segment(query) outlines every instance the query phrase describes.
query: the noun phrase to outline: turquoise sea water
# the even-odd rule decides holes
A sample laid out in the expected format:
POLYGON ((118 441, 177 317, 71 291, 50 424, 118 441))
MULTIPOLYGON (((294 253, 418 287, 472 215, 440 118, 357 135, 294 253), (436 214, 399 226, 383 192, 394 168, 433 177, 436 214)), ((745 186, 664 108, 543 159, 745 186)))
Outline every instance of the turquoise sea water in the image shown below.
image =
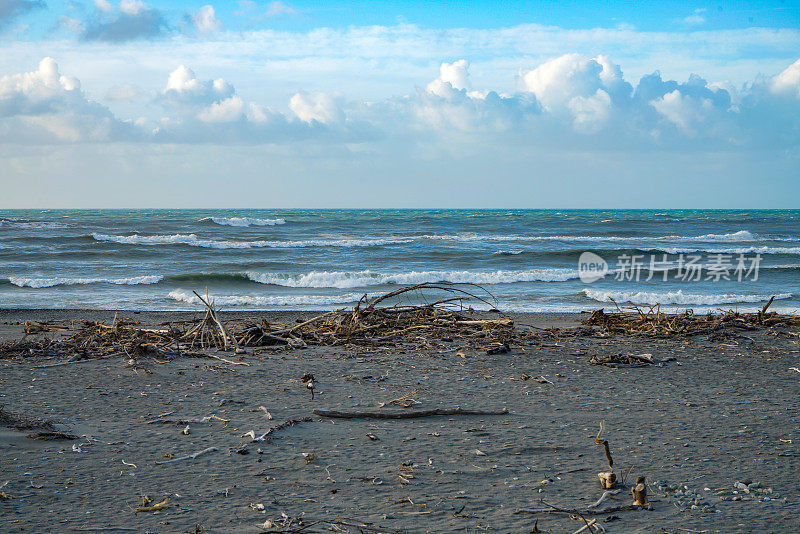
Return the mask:
POLYGON ((609 298, 643 304, 659 303, 671 309, 756 309, 775 294, 774 309, 800 313, 800 211, 485 210, 0 210, 0 307, 18 308, 197 309, 193 291, 211 295, 224 309, 326 309, 351 305, 363 295, 387 292, 401 284, 440 281, 480 284, 499 309, 510 311, 578 311, 610 305, 609 298), (610 265, 607 276, 588 284, 579 278, 578 257, 585 251, 595 252, 610 265), (701 274, 684 269, 692 257, 701 274))

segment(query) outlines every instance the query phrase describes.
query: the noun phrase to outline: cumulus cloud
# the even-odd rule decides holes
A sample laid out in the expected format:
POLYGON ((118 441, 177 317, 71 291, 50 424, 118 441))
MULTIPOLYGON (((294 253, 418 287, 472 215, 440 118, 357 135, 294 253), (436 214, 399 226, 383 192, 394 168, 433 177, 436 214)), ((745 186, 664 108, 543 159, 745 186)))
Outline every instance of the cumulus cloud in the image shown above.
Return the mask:
MULTIPOLYGON (((88 25, 82 35, 83 39, 89 41, 124 42, 140 39, 149 39, 163 36, 168 24, 159 10, 151 8, 139 0, 122 0, 118 7, 120 12, 116 17, 106 18, 110 15, 104 16, 88 25)), ((98 6, 99 11, 107 13, 106 6, 107 2, 101 2, 98 6)))
MULTIPOLYGON (((6 134, 13 125, 24 124, 31 143, 37 130, 45 141, 114 140, 124 133, 155 142, 286 143, 298 140, 319 140, 346 145, 356 142, 364 146, 382 139, 399 139, 422 146, 442 146, 468 142, 476 146, 546 146, 579 149, 646 150, 680 149, 725 151, 749 147, 784 149, 798 146, 800 127, 796 121, 800 108, 800 59, 773 76, 761 77, 737 90, 730 82, 710 82, 696 74, 683 81, 664 79, 658 71, 642 77, 634 86, 624 79, 621 67, 607 57, 571 54, 550 59, 530 70, 520 71, 520 91, 511 94, 480 87, 471 79, 468 60, 441 63, 436 79, 409 94, 371 102, 347 101, 340 93, 299 91, 286 101, 284 112, 244 99, 226 79, 204 79, 182 64, 168 74, 165 85, 154 101, 165 111, 160 118, 132 123, 115 118, 109 110, 87 98, 76 78, 60 74, 54 60, 44 59, 37 71, 4 77, 0 83, 0 114, 6 134)), ((144 96, 139 86, 119 84, 105 94, 109 101, 130 101, 144 96)), ((130 4, 130 10, 147 8, 130 4)))
POLYGON ((44 8, 46 4, 41 0, 0 0, 0 29, 11 23, 16 18, 36 9, 44 8))
POLYGON ((200 81, 192 70, 182 64, 170 73, 165 87, 162 94, 162 100, 172 103, 181 104, 207 104, 227 98, 233 95, 234 89, 232 85, 222 78, 212 80, 200 81))
POLYGON ((800 99, 800 58, 783 71, 770 80, 769 85, 770 89, 774 94, 791 96, 800 99))
POLYGON ((79 80, 73 76, 61 74, 55 59, 46 57, 40 63, 36 71, 0 77, 0 139, 13 142, 49 143, 56 142, 98 142, 131 138, 129 128, 122 122, 115 118, 107 108, 86 98, 79 80))
POLYGON ((219 31, 222 27, 222 23, 216 16, 213 6, 209 5, 204 5, 195 13, 191 15, 192 22, 198 33, 202 35, 208 35, 219 31))
POLYGON ((344 121, 344 113, 340 105, 340 98, 336 95, 325 93, 310 93, 302 91, 292 96, 290 100, 289 106, 292 112, 301 120, 308 123, 316 122, 324 124, 338 123, 344 121))

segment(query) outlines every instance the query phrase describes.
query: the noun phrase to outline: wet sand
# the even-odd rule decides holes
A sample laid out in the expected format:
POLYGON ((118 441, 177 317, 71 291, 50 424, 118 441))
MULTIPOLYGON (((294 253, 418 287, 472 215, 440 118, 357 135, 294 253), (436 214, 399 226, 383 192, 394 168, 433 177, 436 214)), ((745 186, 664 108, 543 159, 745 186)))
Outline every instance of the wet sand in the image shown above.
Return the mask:
MULTIPOLYGON (((547 508, 540 500, 564 508, 586 508, 602 495, 596 473, 608 469, 602 448, 593 442, 602 420, 618 472, 630 484, 639 474, 648 477, 652 510, 625 511, 596 516, 608 532, 785 532, 800 528, 800 372, 800 345, 791 328, 772 328, 715 343, 703 335, 685 339, 579 336, 534 338, 505 354, 487 355, 486 350, 463 350, 459 339, 426 348, 313 347, 224 357, 250 365, 230 365, 213 359, 183 358, 166 363, 144 360, 134 367, 117 358, 46 368, 33 366, 61 361, 42 357, 0 361, 0 404, 8 412, 50 420, 81 438, 72 442, 28 439, 29 432, 0 427, 0 486, 10 499, 0 499, 0 532, 114 531, 112 527, 134 532, 262 532, 266 521, 303 517, 306 529, 296 524, 287 531, 326 532, 332 520, 342 531, 475 532, 530 532, 537 517, 539 530, 570 534, 584 524, 563 514, 517 514, 518 509, 547 508), (378 404, 415 392, 413 410, 455 406, 486 410, 509 409, 506 415, 429 417, 416 419, 333 419, 312 415, 312 409, 394 410, 378 404), (590 355, 651 353, 662 365, 614 369, 589 364, 590 355), (277 431, 271 441, 255 443, 243 435, 251 430, 258 436, 279 423, 309 417, 313 419, 277 431), (143 494, 158 502, 169 496, 168 507, 158 512, 133 513, 143 494), (173 424, 147 424, 165 411, 180 419, 223 418, 205 423, 173 424), (312 372, 318 382, 313 402, 299 377, 312 372), (193 459, 163 464, 158 463, 210 448, 218 449, 193 459), (746 490, 733 487, 741 481, 757 483, 746 490), (372 530, 345 526, 366 523, 372 530), (542 384, 523 375, 548 379, 542 384)), ((1 312, 0 335, 4 340, 21 337, 20 320, 113 319, 114 312, 23 310, 1 312)), ((577 325, 578 315, 527 314, 514 316, 518 328, 577 325)), ((186 319, 198 314, 144 313, 129 314, 147 325, 186 319)), ((286 320, 302 314, 244 312, 224 315, 225 319, 253 317, 286 320)), ((624 489, 600 507, 631 504, 629 489, 624 489)))

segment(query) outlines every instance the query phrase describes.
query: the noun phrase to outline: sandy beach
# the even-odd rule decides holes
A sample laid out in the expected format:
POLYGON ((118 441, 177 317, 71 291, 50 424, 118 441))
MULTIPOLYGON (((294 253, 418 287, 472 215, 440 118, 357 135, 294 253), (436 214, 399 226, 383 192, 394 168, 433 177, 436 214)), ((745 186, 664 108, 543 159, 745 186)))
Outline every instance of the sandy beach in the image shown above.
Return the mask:
MULTIPOLYGON (((507 353, 493 355, 455 339, 420 350, 418 346, 273 348, 220 355, 243 366, 208 358, 180 358, 164 363, 144 358, 132 363, 121 357, 39 368, 65 359, 36 356, 0 360, 0 403, 5 414, 28 420, 42 419, 78 439, 54 441, 28 438, 36 429, 15 429, 8 420, 0 430, 0 529, 4 532, 325 532, 534 532, 572 533, 585 523, 562 513, 520 513, 552 507, 586 510, 604 494, 596 473, 608 470, 603 450, 594 440, 602 422, 622 488, 594 510, 623 506, 622 511, 583 516, 597 521, 609 532, 775 532, 800 527, 800 490, 797 480, 800 372, 796 329, 779 325, 710 340, 708 335, 659 339, 573 330, 586 315, 513 315, 516 330, 532 332, 507 353), (313 410, 411 411, 455 407, 480 410, 509 410, 503 415, 461 415, 398 419, 334 419, 311 414, 313 410), (655 364, 629 368, 590 365, 591 356, 651 353, 655 364), (631 483, 639 476, 646 476, 651 510, 628 510, 631 483), (287 421, 302 421, 279 429, 259 443, 244 435, 251 431, 256 437, 287 421), (300 379, 307 372, 315 375, 314 401, 300 379), (141 506, 165 502, 153 511, 135 512, 141 506), (381 407, 381 403, 403 397, 407 400, 381 407), (197 457, 168 462, 202 451, 197 457), (543 334, 543 326, 560 327, 543 334)), ((2 340, 22 338, 24 320, 113 320, 114 312, 69 310, 7 310, 0 312, 2 340)), ((232 322, 258 318, 287 321, 302 313, 246 312, 220 316, 232 322)), ((144 326, 182 320, 197 314, 129 313, 144 326)))

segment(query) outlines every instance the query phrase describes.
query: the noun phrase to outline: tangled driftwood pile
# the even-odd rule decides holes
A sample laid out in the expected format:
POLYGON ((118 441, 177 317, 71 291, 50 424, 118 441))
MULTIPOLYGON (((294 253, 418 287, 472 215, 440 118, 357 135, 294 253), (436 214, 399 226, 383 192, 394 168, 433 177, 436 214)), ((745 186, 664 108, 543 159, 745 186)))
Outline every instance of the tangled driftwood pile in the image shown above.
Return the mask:
POLYGON ((71 329, 55 324, 37 323, 32 326, 26 324, 26 336, 22 340, 0 344, 0 359, 40 355, 69 356, 68 360, 57 365, 88 359, 121 356, 132 358, 150 357, 166 360, 181 356, 200 356, 197 349, 235 350, 239 353, 241 347, 258 347, 275 346, 304 347, 310 345, 330 346, 348 344, 392 346, 403 341, 425 346, 434 340, 467 342, 472 341, 492 350, 506 345, 515 335, 512 320, 508 318, 479 319, 475 317, 466 301, 477 301, 490 305, 489 301, 452 285, 426 283, 403 287, 368 301, 366 294, 354 308, 332 311, 292 324, 279 324, 263 321, 259 324, 227 325, 219 318, 212 299, 197 296, 206 308, 204 318, 179 326, 169 323, 147 328, 136 322, 115 319, 111 325, 84 320, 73 334, 62 334, 64 339, 28 338, 29 335, 65 332, 71 329), (402 299, 407 293, 424 291, 428 295, 437 294, 444 297, 423 305, 402 304, 402 299), (378 306, 387 301, 396 303, 391 305, 378 306))
POLYGON ((476 300, 491 305, 484 299, 455 286, 425 283, 404 287, 367 301, 366 296, 351 310, 332 311, 290 326, 266 323, 248 325, 236 335, 239 345, 249 347, 281 344, 293 346, 304 346, 308 344, 329 345, 353 344, 372 345, 390 345, 397 342, 407 341, 424 343, 433 339, 445 341, 479 339, 503 344, 513 333, 513 322, 510 318, 476 319, 470 314, 471 310, 463 304, 469 300, 476 300), (447 296, 424 305, 408 305, 376 306, 388 299, 396 299, 407 293, 421 290, 444 292, 447 296))
POLYGON ((688 336, 710 334, 727 329, 753 330, 762 327, 781 325, 800 326, 800 317, 766 312, 774 299, 770 300, 758 313, 741 313, 733 311, 695 315, 689 310, 679 314, 668 314, 661 311, 659 305, 641 307, 631 304, 621 307, 617 305, 617 313, 606 313, 603 308, 594 311, 582 324, 600 327, 602 331, 613 334, 640 335, 655 337, 688 336))

